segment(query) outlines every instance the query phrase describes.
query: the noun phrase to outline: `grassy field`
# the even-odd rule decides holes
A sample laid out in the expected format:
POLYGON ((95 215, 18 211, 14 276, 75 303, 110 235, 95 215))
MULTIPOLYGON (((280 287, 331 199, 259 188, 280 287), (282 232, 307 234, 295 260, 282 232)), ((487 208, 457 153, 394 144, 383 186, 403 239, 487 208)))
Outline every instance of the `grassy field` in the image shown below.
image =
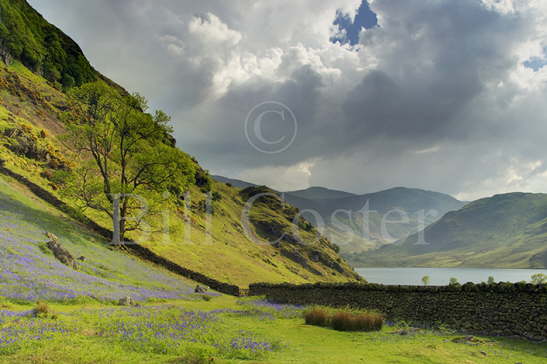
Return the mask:
POLYGON ((370 333, 340 332, 331 329, 305 325, 302 316, 304 308, 270 304, 257 298, 238 299, 226 296, 217 296, 208 301, 195 297, 179 300, 152 303, 138 307, 123 307, 94 304, 86 305, 50 305, 55 318, 35 318, 31 316, 32 305, 1 304, 0 315, 0 363, 206 363, 360 363, 544 363, 547 359, 547 346, 513 339, 476 337, 467 341, 460 335, 445 331, 411 330, 401 324, 386 326, 382 331, 370 333), (410 334, 401 335, 403 329, 410 334))

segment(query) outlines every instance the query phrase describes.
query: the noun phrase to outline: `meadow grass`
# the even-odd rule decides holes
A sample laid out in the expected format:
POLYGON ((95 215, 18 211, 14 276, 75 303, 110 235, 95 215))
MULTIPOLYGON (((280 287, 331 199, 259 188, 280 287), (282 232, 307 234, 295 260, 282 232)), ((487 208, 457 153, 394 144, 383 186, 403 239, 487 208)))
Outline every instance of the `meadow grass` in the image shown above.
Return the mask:
POLYGON ((30 314, 32 307, 12 304, 10 309, 0 310, 0 363, 161 363, 360 363, 518 363, 544 363, 547 358, 546 345, 511 339, 481 337, 471 343, 460 343, 461 335, 441 331, 415 330, 406 335, 400 335, 401 326, 383 327, 379 332, 344 332, 305 324, 303 317, 304 307, 270 304, 258 298, 239 299, 226 296, 218 296, 209 301, 197 300, 175 300, 136 307, 123 307, 101 304, 78 305, 48 304, 57 315, 57 319, 35 318, 30 314))

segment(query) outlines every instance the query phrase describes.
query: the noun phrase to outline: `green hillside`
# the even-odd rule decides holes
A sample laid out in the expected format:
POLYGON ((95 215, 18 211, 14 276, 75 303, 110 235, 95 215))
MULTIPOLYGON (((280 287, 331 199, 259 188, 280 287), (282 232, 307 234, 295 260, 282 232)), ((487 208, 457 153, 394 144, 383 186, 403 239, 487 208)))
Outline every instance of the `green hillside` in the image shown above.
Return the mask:
POLYGON ((340 246, 342 255, 353 265, 359 265, 357 258, 362 253, 394 242, 399 239, 404 238, 437 220, 447 212, 461 208, 465 203, 457 200, 450 196, 435 192, 400 187, 378 192, 362 195, 351 195, 340 197, 334 197, 332 193, 328 194, 293 192, 286 193, 285 197, 287 201, 303 210, 310 210, 317 211, 321 217, 325 227, 325 234, 335 243, 340 246))
POLYGON ((0 296, 14 300, 33 301, 44 299, 52 301, 77 301, 85 298, 103 301, 117 300, 129 296, 139 301, 163 298, 188 298, 193 292, 194 285, 189 281, 117 250, 110 249, 104 238, 72 220, 66 215, 34 196, 29 190, 13 179, 0 175, 0 259, 2 276, 0 280, 0 296), (61 244, 75 257, 82 257, 86 260, 79 261, 77 271, 58 262, 53 255, 45 246, 45 232, 53 233, 58 237, 61 244))
MULTIPOLYGON (((356 273, 338 256, 335 246, 320 236, 301 219, 293 220, 295 210, 283 203, 281 212, 278 201, 258 201, 250 211, 252 217, 247 228, 242 218, 246 200, 242 192, 223 183, 214 182, 195 160, 174 147, 174 140, 166 126, 163 142, 146 144, 147 156, 172 155, 179 158, 172 163, 181 170, 176 179, 182 185, 165 184, 169 197, 161 202, 161 209, 154 215, 146 216, 147 231, 130 231, 127 236, 156 254, 176 264, 224 282, 243 286, 256 281, 270 281, 275 282, 344 281, 357 279, 356 273), (283 233, 291 230, 292 235, 283 233)), ((101 210, 82 205, 82 199, 69 192, 80 186, 70 181, 82 179, 81 167, 92 162, 88 153, 76 153, 73 142, 68 136, 67 126, 79 122, 89 106, 73 98, 75 87, 88 81, 95 81, 98 89, 105 90, 120 102, 134 103, 140 99, 128 96, 127 92, 106 79, 91 68, 77 45, 56 28, 50 25, 24 1, 0 0, 0 11, 3 30, 0 34, 1 58, 0 66, 0 159, 4 168, 33 183, 63 202, 72 212, 71 217, 81 221, 91 221, 103 229, 111 229, 111 218, 101 210), (58 50, 49 43, 49 39, 61 39, 58 50), (47 70, 50 64, 59 71, 53 78, 47 70), (76 82, 61 82, 69 76, 76 82), (31 57, 27 57, 30 50, 36 51, 31 57)), ((144 114, 141 107, 129 105, 127 109, 148 124, 159 115, 144 114)), ((111 160, 109 165, 116 170, 120 167, 120 160, 111 160)), ((143 193, 147 192, 145 183, 138 189, 143 193)), ((93 197, 97 196, 103 191, 97 190, 93 197)))
POLYGON ((521 268, 547 268, 547 194, 512 193, 498 195, 471 203, 460 210, 446 214, 442 219, 428 227, 422 232, 411 236, 394 244, 366 254, 359 255, 358 259, 361 264, 369 266, 403 266, 474 267, 521 268))
MULTIPOLYGON (((303 190, 284 192, 281 195, 286 202, 299 208, 310 221, 327 237, 340 248, 340 254, 353 266, 358 266, 362 264, 362 256, 366 256, 366 252, 380 248, 385 245, 407 237, 436 221, 448 212, 460 209, 467 203, 460 201, 448 195, 436 192, 410 188, 398 187, 378 192, 361 195, 319 187, 313 187, 303 190)), ((223 182, 239 188, 244 188, 255 185, 245 181, 219 176, 214 176, 215 180, 223 182)))

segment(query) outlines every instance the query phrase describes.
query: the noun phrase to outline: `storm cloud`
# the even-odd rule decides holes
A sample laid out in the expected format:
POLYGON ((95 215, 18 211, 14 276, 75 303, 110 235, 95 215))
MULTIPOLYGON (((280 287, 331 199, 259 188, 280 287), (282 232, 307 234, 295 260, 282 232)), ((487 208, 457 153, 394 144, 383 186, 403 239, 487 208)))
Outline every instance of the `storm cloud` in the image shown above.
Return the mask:
POLYGON ((547 4, 540 0, 376 0, 368 3, 379 24, 360 31, 358 42, 343 43, 344 30, 333 24, 340 15, 352 20, 361 4, 360 0, 245 1, 105 0, 30 0, 37 10, 76 40, 97 69, 131 90, 147 95, 153 105, 172 114, 179 146, 199 159, 213 173, 268 184, 281 190, 320 185, 362 193, 400 185, 436 190, 469 199, 510 191, 547 192, 547 91, 546 86, 547 4), (260 129, 265 141, 294 141, 280 153, 261 153, 249 141, 244 131, 250 110, 265 102, 285 105, 291 113, 280 109, 264 118, 260 129), (297 127, 293 130, 285 117, 294 117, 297 127))

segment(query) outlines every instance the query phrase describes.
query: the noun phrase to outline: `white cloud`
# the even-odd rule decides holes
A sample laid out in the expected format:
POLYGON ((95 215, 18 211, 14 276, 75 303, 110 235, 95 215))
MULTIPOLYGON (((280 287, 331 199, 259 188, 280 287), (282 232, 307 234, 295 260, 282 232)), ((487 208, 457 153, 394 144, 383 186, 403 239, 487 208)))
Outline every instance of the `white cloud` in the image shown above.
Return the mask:
MULTIPOLYGON (((547 66, 536 72, 522 63, 535 57, 542 57, 547 43, 547 1, 536 0, 374 0, 370 8, 377 14, 380 26, 361 32, 361 43, 355 47, 330 43, 336 10, 354 15, 360 0, 242 1, 205 0, 197 2, 172 0, 142 1, 30 0, 46 17, 74 36, 98 68, 117 81, 150 97, 152 105, 167 109, 178 122, 175 134, 182 148, 197 156, 212 172, 269 183, 280 189, 300 188, 312 183, 361 192, 401 185, 439 190, 470 198, 516 189, 544 191, 547 124, 543 118, 547 113, 547 66), (277 155, 258 154, 246 141, 243 131, 245 116, 254 106, 267 100, 285 103, 297 117, 299 134, 290 149, 277 155)), ((271 124, 266 132, 284 132, 271 124)))

